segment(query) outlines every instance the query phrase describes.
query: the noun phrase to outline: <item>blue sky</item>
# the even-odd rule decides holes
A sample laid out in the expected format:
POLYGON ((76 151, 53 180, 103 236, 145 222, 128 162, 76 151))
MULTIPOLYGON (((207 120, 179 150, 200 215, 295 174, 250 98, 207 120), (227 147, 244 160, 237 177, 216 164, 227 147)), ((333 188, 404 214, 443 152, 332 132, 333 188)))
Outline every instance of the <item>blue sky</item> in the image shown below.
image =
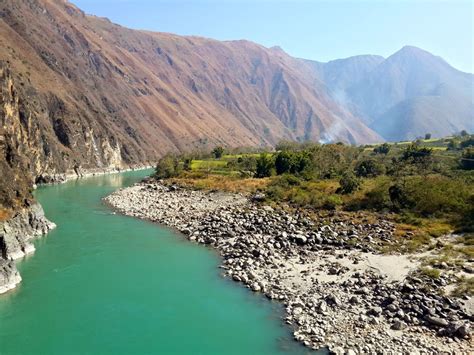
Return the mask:
POLYGON ((107 17, 114 22, 132 28, 169 32, 185 35, 198 35, 223 40, 248 39, 268 47, 278 45, 293 56, 324 61, 360 54, 377 54, 387 57, 405 45, 417 46, 442 57, 455 67, 463 71, 474 72, 474 5, 472 0, 356 0, 311 1, 307 0, 113 0, 72 0, 72 2, 88 13, 107 17))

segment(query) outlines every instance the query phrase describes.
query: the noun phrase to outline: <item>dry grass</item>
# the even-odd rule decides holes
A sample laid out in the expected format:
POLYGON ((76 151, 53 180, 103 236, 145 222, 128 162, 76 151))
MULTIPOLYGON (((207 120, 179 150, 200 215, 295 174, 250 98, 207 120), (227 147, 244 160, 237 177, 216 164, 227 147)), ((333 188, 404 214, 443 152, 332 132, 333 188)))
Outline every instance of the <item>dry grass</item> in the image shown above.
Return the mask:
POLYGON ((0 208, 0 222, 9 219, 11 216, 11 210, 2 208, 0 208))
POLYGON ((474 277, 471 277, 467 278, 464 277, 460 278, 455 289, 452 294, 455 296, 461 296, 465 295, 472 296, 474 295, 474 277))
POLYGON ((216 175, 209 175, 204 177, 196 178, 192 176, 171 179, 171 182, 201 190, 219 190, 228 192, 250 194, 263 189, 268 185, 270 179, 266 178, 263 179, 251 178, 242 179, 228 176, 216 175))

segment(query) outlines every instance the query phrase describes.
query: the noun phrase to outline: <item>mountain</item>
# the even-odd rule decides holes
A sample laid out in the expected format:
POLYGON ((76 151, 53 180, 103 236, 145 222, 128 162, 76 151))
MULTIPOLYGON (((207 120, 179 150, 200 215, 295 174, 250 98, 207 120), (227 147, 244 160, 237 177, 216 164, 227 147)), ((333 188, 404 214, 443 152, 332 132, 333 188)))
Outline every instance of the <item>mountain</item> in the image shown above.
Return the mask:
POLYGON ((326 92, 325 85, 317 81, 310 68, 285 53, 246 41, 221 42, 203 38, 130 30, 98 17, 88 16, 68 2, 44 0, 22 1, 5 0, 0 5, 0 38, 3 49, 0 59, 7 63, 22 101, 31 107, 40 130, 46 137, 52 153, 62 154, 70 169, 75 160, 85 166, 100 166, 110 164, 113 157, 129 162, 153 159, 168 151, 179 151, 200 147, 204 144, 243 145, 272 145, 282 138, 319 140, 331 130, 331 139, 355 143, 381 140, 377 135, 349 112, 337 104, 326 92), (111 156, 108 160, 104 150, 111 156))
POLYGON ((474 131, 474 75, 456 70, 441 58, 415 47, 407 46, 386 59, 372 56, 359 56, 327 63, 312 63, 314 70, 323 82, 330 88, 333 98, 350 110, 354 115, 361 118, 372 128, 388 141, 413 139, 426 133, 441 137, 464 129, 474 131))
POLYGON ((248 41, 218 41, 206 38, 133 30, 111 23, 108 19, 87 15, 71 3, 61 0, 2 0, 0 7, 0 174, 9 178, 0 180, 0 203, 3 208, 26 205, 31 197, 30 186, 46 175, 66 172, 80 174, 81 169, 126 167, 134 164, 152 162, 167 152, 180 152, 195 149, 209 149, 215 145, 234 146, 270 146, 282 139, 368 143, 383 140, 377 132, 387 139, 407 139, 429 132, 436 136, 464 129, 472 130, 473 95, 472 90, 472 75, 457 71, 441 59, 414 47, 406 47, 388 58, 366 55, 322 63, 291 57, 279 47, 267 48, 248 41))

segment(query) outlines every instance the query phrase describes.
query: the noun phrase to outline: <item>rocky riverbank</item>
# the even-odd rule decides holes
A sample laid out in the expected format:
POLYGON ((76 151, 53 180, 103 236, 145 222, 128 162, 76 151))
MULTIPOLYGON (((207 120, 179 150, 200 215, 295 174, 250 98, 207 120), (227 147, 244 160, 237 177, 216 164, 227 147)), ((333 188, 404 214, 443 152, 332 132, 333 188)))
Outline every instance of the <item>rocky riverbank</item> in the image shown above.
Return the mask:
POLYGON ((27 208, 19 211, 11 218, 6 221, 0 223, 0 294, 14 288, 17 284, 21 282, 21 277, 16 268, 14 260, 21 258, 28 254, 33 253, 35 249, 32 243, 33 239, 48 233, 51 229, 55 228, 55 224, 46 219, 42 208, 40 204, 35 204, 27 208))
POLYGON ((286 308, 285 322, 293 328, 295 339, 315 350, 326 346, 334 353, 349 354, 381 352, 386 353, 469 353, 472 348, 471 330, 472 310, 461 300, 442 296, 436 291, 450 283, 448 279, 442 278, 436 280, 421 276, 414 271, 420 266, 417 260, 407 256, 377 254, 377 243, 390 242, 395 227, 388 221, 380 220, 375 223, 363 222, 357 223, 335 217, 318 220, 313 219, 301 212, 288 212, 252 202, 245 196, 227 193, 194 191, 174 186, 166 186, 152 181, 117 191, 106 198, 106 202, 125 214, 167 225, 181 231, 189 240, 211 246, 221 252, 224 274, 255 292, 261 292, 269 298, 283 303, 286 308))
POLYGON ((67 172, 63 173, 50 173, 41 174, 35 178, 35 183, 41 185, 64 183, 70 180, 102 175, 118 173, 122 173, 130 171, 149 169, 154 166, 147 164, 137 164, 126 167, 121 168, 115 167, 95 168, 91 169, 83 169, 79 167, 67 172))

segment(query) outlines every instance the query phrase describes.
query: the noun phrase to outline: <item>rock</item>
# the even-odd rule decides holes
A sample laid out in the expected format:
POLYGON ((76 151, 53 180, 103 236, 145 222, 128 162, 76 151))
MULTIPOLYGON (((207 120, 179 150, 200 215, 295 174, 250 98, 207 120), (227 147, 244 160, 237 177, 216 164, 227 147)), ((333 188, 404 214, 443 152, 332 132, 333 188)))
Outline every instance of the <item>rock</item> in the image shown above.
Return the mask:
POLYGON ((353 296, 349 299, 349 303, 354 304, 352 305, 357 304, 359 303, 359 299, 355 296, 353 296))
POLYGON ((298 245, 303 245, 307 243, 307 237, 303 235, 299 234, 295 236, 295 240, 298 245))
POLYGON ((381 307, 373 307, 371 308, 367 311, 368 316, 369 315, 375 316, 379 316, 381 315, 383 311, 381 307))
POLYGON ((265 200, 266 199, 266 195, 262 193, 257 193, 251 196, 251 200, 255 202, 261 202, 265 200))
POLYGON ((463 324, 457 328, 455 334, 463 338, 466 337, 470 338, 471 334, 470 324, 469 323, 465 323, 463 324))
POLYGON ((253 283, 251 287, 253 291, 258 292, 262 289, 261 288, 259 284, 257 283, 253 283))
POLYGON ((447 327, 449 323, 446 320, 439 317, 431 316, 427 316, 426 319, 429 323, 435 326, 440 327, 447 327))
POLYGON ((399 320, 398 320, 394 322, 391 328, 395 330, 402 330, 406 328, 406 324, 403 322, 399 320))

